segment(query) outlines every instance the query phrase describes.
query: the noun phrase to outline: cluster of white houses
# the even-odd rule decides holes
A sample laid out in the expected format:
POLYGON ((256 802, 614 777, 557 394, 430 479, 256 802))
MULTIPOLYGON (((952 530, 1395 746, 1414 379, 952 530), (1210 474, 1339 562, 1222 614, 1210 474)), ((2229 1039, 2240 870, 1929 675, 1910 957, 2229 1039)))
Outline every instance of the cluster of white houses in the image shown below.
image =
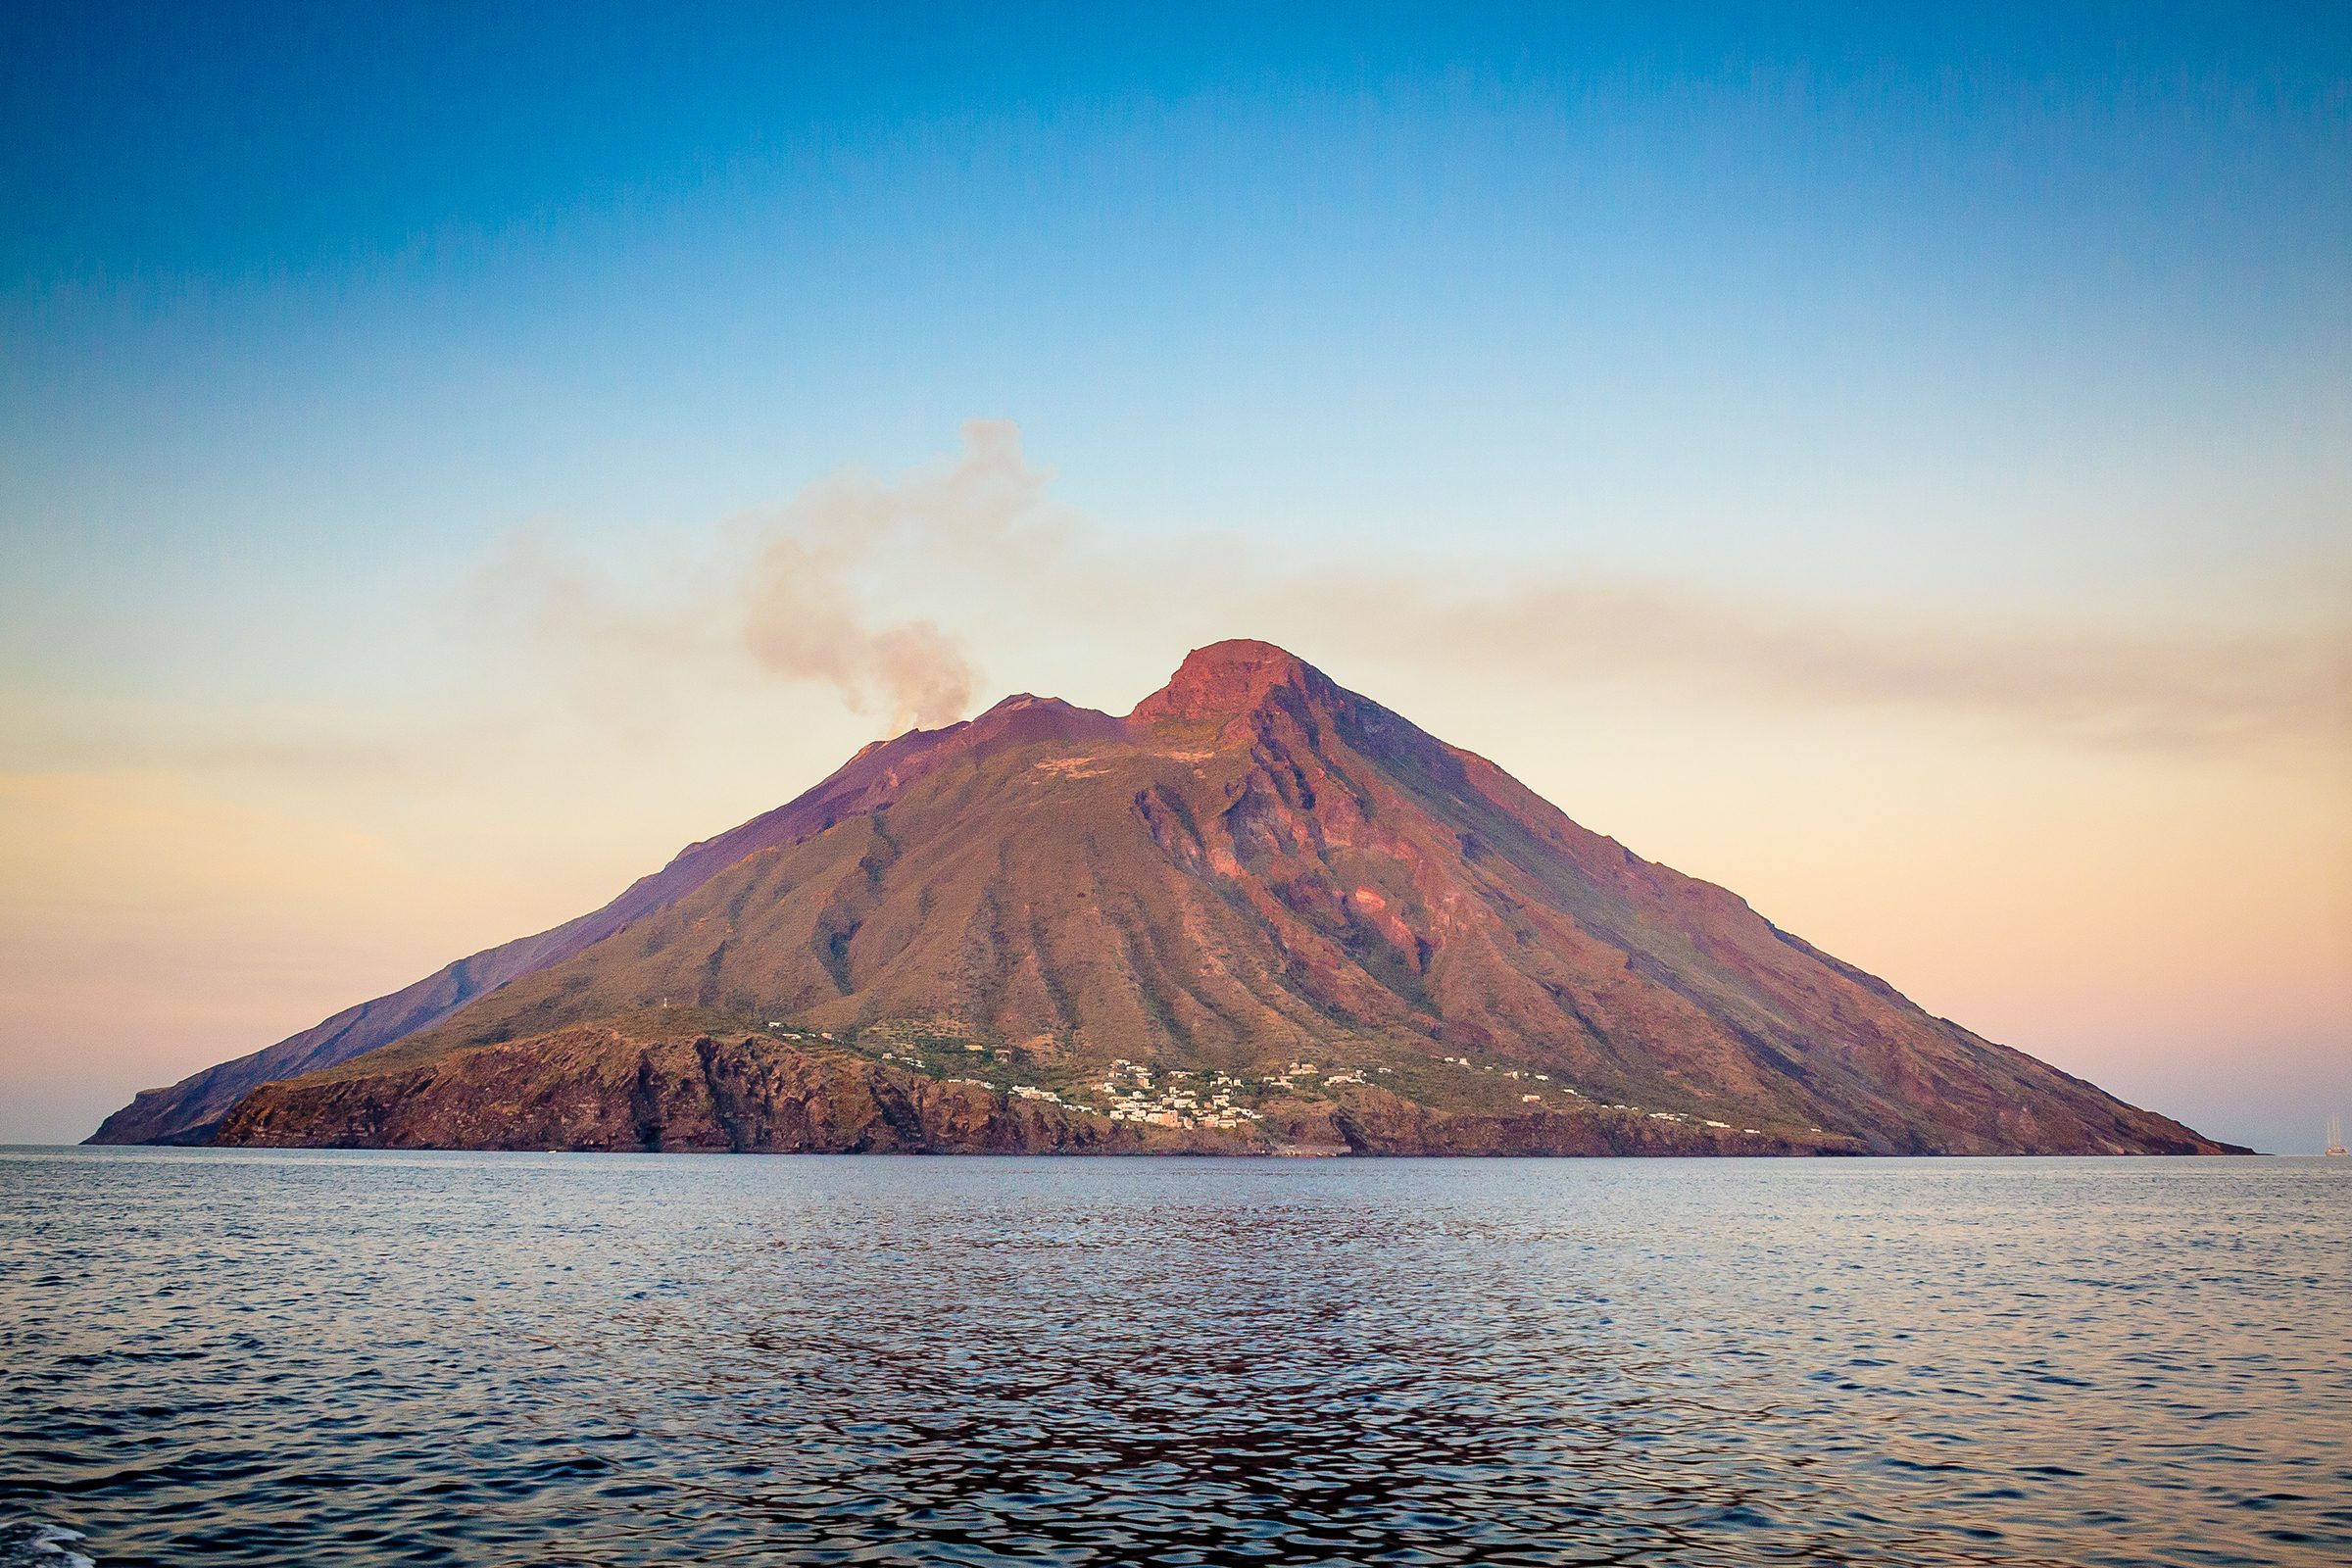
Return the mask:
MULTIPOLYGON (((1075 1101, 1054 1090, 1017 1085, 1004 1091, 1017 1098, 1099 1112, 1113 1120, 1175 1128, 1233 1128, 1263 1119, 1262 1113, 1238 1100, 1270 1090, 1295 1091, 1303 1079, 1319 1079, 1324 1087, 1368 1083, 1367 1073, 1391 1074, 1391 1067, 1323 1071, 1313 1062, 1294 1061, 1283 1071, 1257 1082, 1214 1069, 1159 1069, 1124 1058, 1115 1058, 1102 1078, 1075 1101)), ((913 1060, 885 1052, 886 1059, 913 1060)), ((979 1084, 982 1079, 952 1080, 979 1084)))
POLYGON ((1141 1122, 1165 1127, 1236 1127, 1261 1118, 1255 1110, 1234 1103, 1234 1095, 1245 1088, 1243 1081, 1220 1071, 1168 1070, 1163 1075, 1145 1065, 1117 1057, 1099 1087, 1107 1100, 1106 1113, 1112 1120, 1141 1122))
MULTIPOLYGON (((1087 1089, 1100 1093, 1101 1103, 1089 1093, 1074 1101, 1054 1090, 1024 1085, 1001 1086, 968 1077, 948 1080, 996 1089, 1021 1099, 1102 1113, 1114 1120, 1176 1128, 1229 1128, 1263 1119, 1261 1113, 1235 1099, 1269 1090, 1296 1091, 1307 1079, 1319 1080, 1322 1088, 1368 1083, 1367 1073, 1390 1076, 1394 1069, 1384 1066, 1324 1071, 1314 1062, 1293 1060, 1284 1070, 1255 1083, 1218 1070, 1158 1069, 1123 1058, 1115 1058, 1103 1078, 1087 1089)), ((1658 1120, 1730 1131, 1733 1124, 1678 1111, 1657 1111, 1634 1104, 1585 1101, 1596 1108, 1626 1112, 1658 1120)), ((1467 1056, 1445 1055, 1441 1060, 1465 1069, 1495 1073, 1507 1080, 1553 1084, 1549 1073, 1474 1061, 1467 1056)), ((884 1051, 881 1057, 919 1068, 927 1065, 914 1054, 884 1051)), ((964 1051, 994 1058, 1000 1054, 979 1043, 964 1043, 964 1051)), ((824 1033, 784 1031, 786 1039, 832 1039, 824 1033)), ((1586 1100, 1577 1089, 1558 1083, 1549 1092, 1586 1100)), ((1542 1093, 1521 1093, 1521 1103, 1541 1104, 1542 1093)), ((1749 1126, 1739 1130, 1754 1136, 1760 1130, 1749 1126)))

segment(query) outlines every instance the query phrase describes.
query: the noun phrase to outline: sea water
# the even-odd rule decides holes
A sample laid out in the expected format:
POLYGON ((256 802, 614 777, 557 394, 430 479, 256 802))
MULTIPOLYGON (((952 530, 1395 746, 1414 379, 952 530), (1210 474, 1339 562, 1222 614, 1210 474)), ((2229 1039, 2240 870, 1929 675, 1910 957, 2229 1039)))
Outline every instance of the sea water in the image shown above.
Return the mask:
POLYGON ((31 1564, 1322 1563, 2342 1563, 2352 1550, 2352 1170, 2322 1160, 1532 1161, 894 1158, 23 1151, 0 1153, 0 1565, 31 1564))

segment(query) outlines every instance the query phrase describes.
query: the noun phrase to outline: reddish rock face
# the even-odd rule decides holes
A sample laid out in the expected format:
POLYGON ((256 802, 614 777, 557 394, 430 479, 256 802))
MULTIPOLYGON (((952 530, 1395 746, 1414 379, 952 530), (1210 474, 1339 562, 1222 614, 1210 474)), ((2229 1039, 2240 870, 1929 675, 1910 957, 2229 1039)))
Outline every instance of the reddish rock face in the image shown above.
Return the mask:
POLYGON ((1228 640, 1190 653, 1165 687, 1140 702, 1128 717, 1131 725, 1148 726, 1169 722, 1226 721, 1266 708, 1283 693, 1283 700, 1301 707, 1337 701, 1343 694, 1321 672, 1275 645, 1251 640, 1228 640))
POLYGON ((362 1008, 327 1046, 213 1070, 226 1078, 108 1123, 114 1133, 229 1109, 220 1137, 243 1142, 420 1142, 466 1146, 1019 1149, 1300 1148, 1379 1152, 2211 1152, 2222 1146, 1917 1008, 1887 986, 1782 932, 1730 893, 1644 860, 1576 824, 1486 760, 1450 747, 1270 644, 1229 641, 1200 650, 1125 719, 1023 694, 969 722, 870 747, 814 791, 681 857, 604 910, 362 1008), (1247 1126, 1146 1127, 952 1078, 941 1046, 982 1048, 1082 1100, 1114 1061, 1248 1082, 1262 1115, 1247 1126), (648 1008, 694 1007, 708 1038, 689 1052, 648 1008), (315 1075, 259 1089, 288 1064, 315 1075))

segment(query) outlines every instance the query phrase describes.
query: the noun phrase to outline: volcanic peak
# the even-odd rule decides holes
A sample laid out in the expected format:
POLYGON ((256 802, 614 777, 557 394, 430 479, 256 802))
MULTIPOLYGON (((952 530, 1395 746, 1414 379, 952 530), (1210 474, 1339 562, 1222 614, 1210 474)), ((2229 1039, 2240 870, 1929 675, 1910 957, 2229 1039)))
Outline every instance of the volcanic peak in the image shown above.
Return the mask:
POLYGON ((1334 698, 1339 692, 1327 676, 1296 656, 1272 644, 1249 639, 1234 639, 1211 644, 1191 652, 1165 686, 1139 703, 1127 718, 1131 725, 1229 720, 1260 709, 1278 694, 1290 692, 1301 699, 1334 698))
POLYGON ((1126 729, 1122 721, 1112 715, 1073 705, 1057 698, 1042 698, 1023 693, 1008 697, 960 727, 948 744, 956 750, 976 750, 1001 744, 1019 745, 1048 741, 1073 743, 1099 742, 1120 738, 1126 729))

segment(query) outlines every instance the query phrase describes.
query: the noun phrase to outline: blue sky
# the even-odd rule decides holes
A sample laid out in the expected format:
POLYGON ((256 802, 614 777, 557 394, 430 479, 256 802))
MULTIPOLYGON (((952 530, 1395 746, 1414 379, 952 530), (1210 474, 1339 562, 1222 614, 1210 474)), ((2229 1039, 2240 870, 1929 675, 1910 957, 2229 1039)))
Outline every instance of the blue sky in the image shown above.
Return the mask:
MULTIPOLYGON (((1361 684, 1514 767, 1580 816, 1741 891, 1830 947, 1888 930, 1862 884, 1819 885, 1758 837, 1826 788, 1886 798, 1924 748, 1959 748, 2024 834, 2064 819, 2106 849, 2069 877, 2140 864, 2213 814, 2296 823, 2288 846, 2246 847, 2236 895, 2306 931, 2345 917, 2336 882, 2263 857, 2341 861, 2342 722, 2321 716, 2352 600, 2352 24, 2322 7, 1824 8, 1758 21, 1729 8, 989 9, 21 7, 0 22, 0 666, 10 777, 175 791, 173 810, 289 811, 401 864, 445 858, 501 880, 495 898, 455 871, 392 933, 324 899, 309 925, 345 919, 333 985, 404 981, 399 966, 566 916, 592 888, 799 787, 883 720, 806 681, 659 702, 665 755, 739 787, 678 786, 558 702, 545 660, 477 635, 483 574, 526 536, 627 585, 693 559, 721 573, 727 536, 845 467, 889 476, 953 460, 966 419, 1009 419, 1099 563, 1229 562, 1147 637, 1079 616, 1051 633, 1000 582, 876 560, 859 568, 872 614, 939 618, 994 693, 1022 685, 1124 707, 1182 654, 1155 639, 1247 632, 1233 579, 1323 582, 1331 565, 1493 585, 1575 575, 1750 606, 1852 649, 1924 625, 1990 675, 1886 653, 1870 712, 1783 678, 1767 724, 1660 662, 1600 690, 1554 648, 1466 664, 1406 616, 1361 646, 1361 684), (1983 726, 2023 648, 2049 646, 2080 685, 2168 703, 2189 659, 2301 730, 2174 752, 2082 753, 2079 739, 1983 726), (565 841, 491 781, 456 773, 391 801, 256 761, 353 743, 426 753, 452 713, 624 784, 565 841), (1663 788, 1643 767, 1742 746, 1773 809, 1663 788), (2178 803, 2086 827, 2066 791, 2178 803), (552 834, 539 858, 483 866, 500 831, 552 834), (239 762, 191 758, 189 735, 231 736, 239 762), (1613 770, 1576 728, 1650 760, 1613 770)), ((78 845, 115 834, 32 805, 13 824, 44 892, 18 906, 19 962, 55 966, 58 929, 98 952, 163 952, 217 882, 159 883, 122 910, 74 903, 78 845)), ((1925 920, 1892 948, 2020 1046, 2113 1075, 2153 1004, 2121 969, 2078 1010, 1973 990, 1949 943, 1925 920)), ((2340 1049, 2352 975, 2312 957, 2247 990, 2302 1000, 2262 1026, 2285 1086, 2244 1124, 2283 1130, 2340 1049)), ((303 1015, 327 984, 270 1004, 142 1025, 154 1072, 303 1015)), ((73 1115, 121 1087, 85 1072, 39 1079, 73 1115)), ((25 1060, 59 1050, 59 1012, 9 1025, 25 1060)), ((1337 611, 1298 622, 1351 653, 1337 611)), ((2216 979, 2211 1018, 2242 1016, 2246 1000, 2216 979)), ((2170 913, 2189 922, 2215 893, 2196 881, 2170 913)), ((288 940, 257 915, 251 952, 288 940)))
MULTIPOLYGON (((2141 7, 1894 20, 1855 7, 1754 35, 1724 15, 1541 8, 1432 22, 1437 12, 1148 16, 1140 7, 900 15, 621 11, 505 12, 235 7, 56 17, 10 52, 5 404, 19 480, 71 520, 96 467, 109 485, 256 512, 363 484, 396 508, 429 453, 434 496, 617 515, 750 502, 820 465, 912 461, 969 414, 1013 413, 1079 485, 1158 496, 1161 518, 1412 532, 1431 494, 1474 485, 1490 529, 1512 544, 1559 530, 1563 489, 1635 511, 1692 549, 1771 556, 1720 519, 1727 491, 1811 517, 1826 539, 1945 571, 1986 519, 1938 506, 1933 481, 1988 467, 2142 464, 2155 444, 2220 446, 2207 461, 2269 466, 2318 399, 2342 397, 2352 205, 2343 172, 2345 34, 2292 9, 2230 25, 2141 7), (248 452, 285 495, 256 496, 248 452)), ((2318 531, 2278 518, 2281 549, 2318 531)))

